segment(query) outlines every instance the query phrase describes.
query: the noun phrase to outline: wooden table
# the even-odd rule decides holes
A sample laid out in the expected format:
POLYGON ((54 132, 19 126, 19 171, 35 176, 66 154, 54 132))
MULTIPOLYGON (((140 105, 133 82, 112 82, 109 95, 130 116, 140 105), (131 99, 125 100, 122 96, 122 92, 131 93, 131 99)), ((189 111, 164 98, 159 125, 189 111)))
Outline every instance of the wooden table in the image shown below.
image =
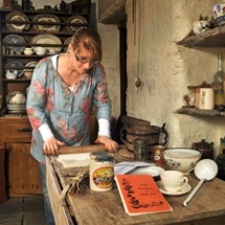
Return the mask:
MULTIPOLYGON (((69 183, 71 178, 65 177, 66 174, 73 173, 74 169, 66 169, 53 157, 47 157, 47 181, 49 193, 55 219, 56 225, 63 225, 67 224, 72 225, 76 224, 81 225, 98 225, 102 224, 109 225, 130 225, 134 224, 163 225, 177 224, 182 225, 225 225, 225 182, 216 178, 203 184, 199 191, 189 203, 187 207, 183 207, 183 202, 186 198, 188 194, 180 196, 166 196, 166 198, 173 208, 172 212, 149 214, 138 216, 128 216, 125 212, 116 186, 115 184, 113 190, 106 192, 95 192, 91 190, 90 191, 88 178, 85 179, 82 186, 83 188, 79 194, 71 195, 66 195, 65 199, 60 199, 61 193, 64 187, 69 183)), ((188 177, 192 188, 197 185, 198 181, 193 174, 188 177)), ((117 160, 120 157, 116 156, 117 160)))

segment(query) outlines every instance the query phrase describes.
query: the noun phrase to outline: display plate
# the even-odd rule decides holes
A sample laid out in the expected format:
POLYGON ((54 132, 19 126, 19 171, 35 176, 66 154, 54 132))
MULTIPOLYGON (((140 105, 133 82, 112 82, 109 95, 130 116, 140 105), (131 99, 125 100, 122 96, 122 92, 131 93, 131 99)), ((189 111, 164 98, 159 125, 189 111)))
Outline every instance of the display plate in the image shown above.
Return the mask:
POLYGON ((64 50, 62 51, 67 52, 67 50, 68 46, 71 41, 72 37, 67 38, 64 42, 64 46, 65 45, 67 46, 62 49, 64 50))
POLYGON ((45 25, 38 24, 34 24, 33 27, 35 31, 48 32, 59 32, 61 27, 60 25, 54 25, 54 23, 59 23, 60 23, 60 19, 55 15, 47 14, 38 14, 33 18, 33 22, 36 23, 53 23, 51 26, 51 24, 45 25))
MULTIPOLYGON (((70 16, 67 20, 67 23, 71 23, 79 25, 82 25, 80 26, 88 24, 88 21, 82 16, 76 15, 71 17, 70 16)), ((67 31, 70 33, 71 33, 81 28, 82 27, 76 26, 68 25, 70 26, 66 26, 67 31)))
MULTIPOLYGON (((30 43, 31 45, 34 44, 44 44, 55 45, 53 44, 58 45, 62 45, 62 42, 60 38, 55 35, 51 34, 40 34, 35 36, 31 39, 30 43)), ((46 47, 49 51, 49 49, 54 48, 56 52, 57 53, 61 52, 62 48, 63 47, 52 47, 48 46, 46 47)), ((35 47, 31 47, 34 48, 35 50, 35 47)))
MULTIPOLYGON (((16 11, 12 12, 6 15, 6 20, 13 21, 17 21, 24 22, 22 21, 29 22, 29 18, 24 14, 20 12, 16 11)), ((20 23, 22 24, 16 23, 17 24, 10 23, 6 23, 6 26, 7 30, 12 31, 18 31, 29 30, 30 26, 30 24, 25 23, 27 24, 20 23)))
POLYGON ((29 70, 34 70, 34 69, 36 66, 38 62, 32 61, 34 62, 30 62, 25 65, 25 67, 29 67, 26 69, 24 69, 24 71, 29 70), (31 67, 32 67, 32 68, 31 69, 31 67))
POLYGON ((25 46, 13 46, 13 44, 25 44, 26 42, 20 35, 12 34, 8 35, 3 39, 3 44, 9 44, 12 46, 6 46, 6 49, 8 49, 12 50, 16 52, 23 52, 25 48, 25 46))

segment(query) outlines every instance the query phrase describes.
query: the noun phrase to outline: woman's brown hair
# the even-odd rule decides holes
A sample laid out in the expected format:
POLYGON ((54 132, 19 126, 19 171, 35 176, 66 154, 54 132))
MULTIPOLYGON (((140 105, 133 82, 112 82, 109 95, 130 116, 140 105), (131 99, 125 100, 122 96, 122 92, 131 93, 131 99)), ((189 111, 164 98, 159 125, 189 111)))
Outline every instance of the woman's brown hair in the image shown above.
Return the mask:
POLYGON ((88 53, 90 56, 92 61, 93 60, 97 60, 99 63, 102 59, 102 44, 101 39, 97 31, 87 28, 82 28, 74 32, 74 33, 71 40, 71 43, 70 43, 74 50, 75 54, 88 53))

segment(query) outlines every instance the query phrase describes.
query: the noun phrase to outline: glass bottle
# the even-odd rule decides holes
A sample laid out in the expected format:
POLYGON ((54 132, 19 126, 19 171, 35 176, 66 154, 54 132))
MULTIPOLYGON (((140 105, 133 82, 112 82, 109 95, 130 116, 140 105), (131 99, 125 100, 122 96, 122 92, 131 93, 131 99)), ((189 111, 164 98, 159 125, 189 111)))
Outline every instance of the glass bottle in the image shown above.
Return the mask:
POLYGON ((222 63, 222 54, 218 54, 218 67, 217 71, 214 75, 213 80, 213 85, 215 100, 215 109, 221 111, 225 110, 224 109, 225 102, 224 99, 224 90, 223 85, 225 78, 225 74, 223 70, 222 63))

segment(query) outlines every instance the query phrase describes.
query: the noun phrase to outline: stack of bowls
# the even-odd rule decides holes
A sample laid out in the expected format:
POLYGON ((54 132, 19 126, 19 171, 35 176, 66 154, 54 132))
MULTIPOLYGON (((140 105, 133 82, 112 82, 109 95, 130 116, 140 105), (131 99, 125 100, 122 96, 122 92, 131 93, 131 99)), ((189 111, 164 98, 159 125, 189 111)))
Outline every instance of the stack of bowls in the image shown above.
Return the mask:
POLYGON ((121 139, 125 146, 128 150, 133 151, 134 149, 134 143, 135 139, 140 139, 145 140, 148 146, 163 145, 165 145, 167 141, 168 134, 166 130, 165 129, 165 125, 164 123, 162 127, 161 127, 149 125, 126 125, 122 128, 121 133, 121 139))

